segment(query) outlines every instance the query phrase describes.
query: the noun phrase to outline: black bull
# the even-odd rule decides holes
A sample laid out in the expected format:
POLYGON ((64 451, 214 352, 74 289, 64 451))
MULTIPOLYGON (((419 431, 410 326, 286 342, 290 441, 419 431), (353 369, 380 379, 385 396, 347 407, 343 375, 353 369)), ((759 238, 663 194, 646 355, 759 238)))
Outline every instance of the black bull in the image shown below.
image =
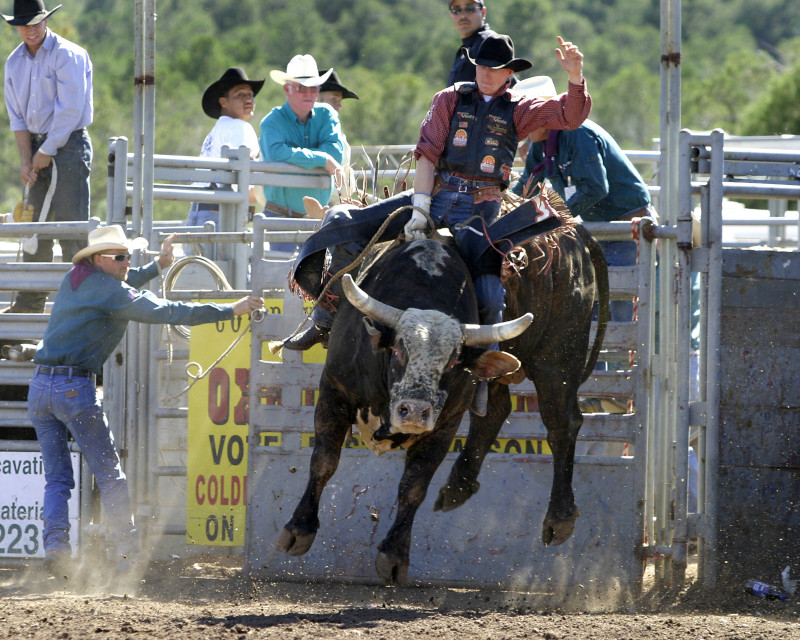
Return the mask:
MULTIPOLYGON (((487 415, 483 419, 471 414, 467 441, 433 507, 444 512, 460 506, 479 489, 478 476, 483 461, 511 408, 509 387, 495 379, 515 370, 518 360, 489 351, 483 346, 457 346, 438 360, 437 397, 427 403, 415 397, 410 403, 416 426, 409 430, 397 426, 405 414, 393 399, 414 352, 395 329, 370 319, 346 301, 342 301, 331 332, 315 418, 315 442, 306 490, 279 539, 278 549, 292 555, 301 555, 310 549, 319 526, 318 511, 322 491, 338 466, 341 450, 350 427, 357 423, 366 442, 379 452, 402 444, 407 450, 404 472, 399 484, 397 516, 378 550, 375 569, 384 581, 402 584, 407 576, 412 523, 434 474, 443 461, 473 395, 475 377, 492 378, 487 415), (426 410, 435 415, 435 424, 430 430, 421 425, 426 410)), ((519 358, 522 373, 534 382, 553 457, 554 473, 550 501, 543 527, 543 542, 560 544, 571 536, 578 513, 571 486, 576 437, 583 421, 576 394, 596 363, 608 316, 608 290, 607 267, 599 245, 581 225, 555 236, 551 265, 543 270, 536 261, 542 250, 531 244, 524 244, 531 266, 506 282, 506 319, 533 313, 533 325, 517 337, 502 341, 501 348, 519 358), (600 292, 601 317, 595 341, 587 361, 595 282, 600 292)), ((477 322, 477 305, 469 274, 454 249, 438 246, 449 253, 449 260, 437 261, 445 271, 441 277, 431 277, 430 258, 420 260, 425 248, 438 243, 432 240, 394 247, 361 272, 358 284, 373 302, 386 303, 399 312, 411 308, 435 309, 463 324, 477 322)))

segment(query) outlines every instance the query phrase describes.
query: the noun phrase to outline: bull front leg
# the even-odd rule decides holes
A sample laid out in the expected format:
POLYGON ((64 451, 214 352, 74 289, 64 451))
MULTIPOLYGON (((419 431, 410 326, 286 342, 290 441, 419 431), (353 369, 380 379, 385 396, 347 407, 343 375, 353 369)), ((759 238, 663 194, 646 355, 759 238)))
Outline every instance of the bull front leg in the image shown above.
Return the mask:
POLYGON ((376 560, 376 569, 378 576, 388 584, 402 585, 406 583, 409 566, 409 556, 412 526, 416 513, 426 496, 431 479, 445 457, 460 422, 459 415, 410 447, 407 453, 404 471, 398 490, 398 507, 395 519, 384 540, 380 543, 376 560))
POLYGON ((311 548, 320 525, 318 515, 321 494, 338 467, 342 448, 346 435, 352 423, 347 414, 342 408, 345 404, 345 399, 329 386, 321 384, 319 400, 315 413, 315 441, 310 463, 309 478, 305 491, 292 516, 281 532, 277 544, 278 550, 293 556, 303 555, 311 548))
POLYGON ((486 415, 482 418, 470 413, 470 424, 466 442, 449 475, 447 483, 440 490, 433 509, 447 512, 459 507, 478 491, 480 486, 478 478, 484 459, 494 443, 501 428, 511 409, 510 393, 508 385, 491 381, 489 388, 489 398, 486 415))
POLYGON ((572 485, 576 439, 583 421, 577 400, 577 392, 578 384, 551 384, 558 380, 558 376, 554 376, 541 385, 537 379, 541 418, 547 430, 547 438, 553 457, 553 480, 548 508, 543 524, 542 540, 545 545, 553 544, 558 545, 563 543, 572 535, 579 512, 574 500, 572 485))

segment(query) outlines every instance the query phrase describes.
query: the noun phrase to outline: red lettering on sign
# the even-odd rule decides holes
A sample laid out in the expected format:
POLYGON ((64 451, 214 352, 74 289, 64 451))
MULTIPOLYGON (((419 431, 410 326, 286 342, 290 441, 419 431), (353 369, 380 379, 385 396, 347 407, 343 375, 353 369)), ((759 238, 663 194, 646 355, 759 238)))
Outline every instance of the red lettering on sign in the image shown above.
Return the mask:
POLYGON ((208 404, 208 414, 211 421, 217 425, 223 425, 228 422, 229 404, 229 377, 227 371, 222 368, 216 367, 209 373, 208 404))
POLYGON ((242 394, 239 401, 234 409, 234 423, 238 425, 245 425, 249 423, 249 404, 248 400, 249 396, 249 369, 243 368, 237 368, 235 371, 235 382, 242 394))
POLYGON ((202 475, 198 475, 196 482, 196 486, 195 490, 196 496, 196 501, 198 505, 202 505, 205 501, 205 495, 203 492, 203 488, 205 484, 205 477, 202 475))

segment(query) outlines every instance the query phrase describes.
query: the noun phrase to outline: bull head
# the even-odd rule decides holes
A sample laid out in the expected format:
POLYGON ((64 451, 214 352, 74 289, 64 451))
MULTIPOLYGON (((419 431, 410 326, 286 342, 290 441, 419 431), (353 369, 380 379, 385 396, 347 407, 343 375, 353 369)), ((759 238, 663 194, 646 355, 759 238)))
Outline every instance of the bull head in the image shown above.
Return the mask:
MULTIPOLYGON (((439 311, 414 309, 401 310, 376 300, 357 286, 350 275, 346 274, 342 281, 344 293, 352 305, 372 320, 392 329, 396 332, 396 346, 393 350, 394 369, 398 374, 390 383, 390 433, 424 434, 432 431, 447 398, 447 390, 442 388, 443 378, 457 365, 462 345, 477 347, 511 339, 522 333, 532 322, 533 316, 529 313, 514 320, 490 325, 473 325, 465 324, 439 311)), ((510 354, 504 354, 513 364, 514 369, 520 365, 510 354)))

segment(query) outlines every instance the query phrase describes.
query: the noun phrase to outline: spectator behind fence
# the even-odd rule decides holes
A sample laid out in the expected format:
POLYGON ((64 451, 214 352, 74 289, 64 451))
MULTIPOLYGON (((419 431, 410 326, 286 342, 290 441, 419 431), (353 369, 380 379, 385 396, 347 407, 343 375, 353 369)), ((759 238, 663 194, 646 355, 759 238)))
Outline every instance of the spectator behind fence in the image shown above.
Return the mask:
MULTIPOLYGON (((512 190, 519 195, 530 196, 537 185, 547 179, 563 199, 574 216, 579 216, 585 222, 604 222, 650 216, 656 218, 646 183, 611 135, 595 122, 587 120, 577 129, 559 131, 541 127, 530 133, 531 145, 527 155, 523 174, 512 190)), ((632 240, 608 240, 600 242, 610 267, 636 265, 637 246, 632 240)), ((552 79, 541 76, 521 81, 514 89, 535 97, 546 97, 556 94, 552 79)), ((611 300, 611 320, 619 322, 630 322, 633 318, 633 302, 629 300, 611 300)), ((582 407, 584 411, 597 410, 598 401, 582 407)), ((624 410, 626 402, 616 402, 620 406, 607 408, 624 410)), ((599 368, 606 369, 605 363, 600 363, 599 368)))
POLYGON ((476 0, 449 0, 449 11, 454 27, 463 40, 456 54, 447 83, 448 87, 458 82, 474 82, 476 78, 476 67, 473 62, 482 43, 489 36, 495 34, 485 21, 487 9, 483 2, 476 0))
MULTIPOLYGON (((357 94, 342 85, 336 72, 332 68, 330 75, 321 86, 318 101, 329 104, 339 113, 342 107, 342 99, 359 99, 357 94)), ((340 191, 348 197, 356 190, 355 176, 351 166, 351 148, 342 130, 341 137, 343 148, 343 159, 341 163, 343 168, 344 178, 340 191)), ((339 204, 338 191, 334 190, 330 204, 339 204)), ((319 73, 324 76, 328 70, 323 70, 319 73)), ((308 212, 308 202, 305 210, 308 212)), ((315 212, 319 218, 319 212, 315 212)))
MULTIPOLYGON (((199 157, 210 158, 222 158, 222 147, 226 146, 234 150, 245 145, 250 151, 250 160, 258 160, 260 153, 258 138, 249 121, 254 116, 255 98, 264 84, 264 80, 249 80, 245 72, 239 67, 231 67, 226 70, 221 77, 208 87, 202 96, 202 107, 205 114, 217 120, 215 125, 205 139, 199 157)), ((219 231, 219 205, 215 203, 192 203, 186 223, 187 226, 201 226, 208 221, 213 221, 219 231)), ((207 243, 195 248, 195 252, 199 253, 212 260, 217 258, 216 244, 207 243)), ((251 186, 249 199, 251 203, 256 202, 257 189, 251 186)), ((219 187, 214 184, 204 183, 197 186, 224 188, 230 188, 229 184, 219 187)))
POLYGON ((138 560, 139 540, 132 513, 126 477, 95 387, 96 377, 123 336, 130 321, 157 324, 161 323, 194 325, 227 320, 262 307, 264 302, 257 296, 245 297, 231 304, 205 304, 172 302, 136 288, 157 276, 174 261, 172 245, 174 234, 166 239, 156 260, 144 267, 130 268, 130 251, 148 246, 145 239, 129 240, 120 226, 99 227, 88 234, 88 245, 73 256, 73 268, 64 278, 57 293, 45 335, 34 356, 36 367, 29 389, 28 410, 41 450, 45 474, 43 545, 46 565, 53 575, 69 574, 71 551, 67 502, 75 485, 68 443, 70 434, 79 447, 98 486, 112 553, 113 571, 128 572, 138 560))
MULTIPOLYGON (((322 189, 309 189, 285 187, 265 187, 264 193, 266 200, 264 214, 269 217, 296 218, 306 217, 303 196, 309 196, 326 205, 330 201, 335 184, 340 184, 343 178, 342 165, 344 147, 341 128, 336 112, 330 105, 317 102, 321 85, 331 76, 332 69, 320 76, 314 57, 307 55, 295 55, 287 65, 286 71, 272 70, 269 77, 282 86, 287 100, 282 106, 273 108, 262 120, 260 126, 260 144, 263 161, 291 163, 306 169, 323 168, 331 175, 330 186, 322 189)), ((271 250, 294 251, 295 245, 291 243, 271 243, 271 250)))
MULTIPOLYGON (((20 175, 27 204, 34 206, 34 221, 64 222, 89 220, 90 194, 89 184, 92 147, 87 130, 93 119, 92 64, 88 54, 84 49, 48 29, 48 18, 63 5, 47 11, 42 0, 14 0, 14 15, 3 15, 4 20, 15 27, 23 42, 8 57, 5 67, 5 100, 11 128, 15 136, 20 159, 20 175)), ((23 243, 23 262, 53 262, 54 239, 33 237, 23 243)), ((8 312, 19 313, 43 313, 48 292, 24 291, 18 293, 8 312)), ((63 239, 59 241, 63 261, 68 262, 84 243, 77 239, 63 239)))

